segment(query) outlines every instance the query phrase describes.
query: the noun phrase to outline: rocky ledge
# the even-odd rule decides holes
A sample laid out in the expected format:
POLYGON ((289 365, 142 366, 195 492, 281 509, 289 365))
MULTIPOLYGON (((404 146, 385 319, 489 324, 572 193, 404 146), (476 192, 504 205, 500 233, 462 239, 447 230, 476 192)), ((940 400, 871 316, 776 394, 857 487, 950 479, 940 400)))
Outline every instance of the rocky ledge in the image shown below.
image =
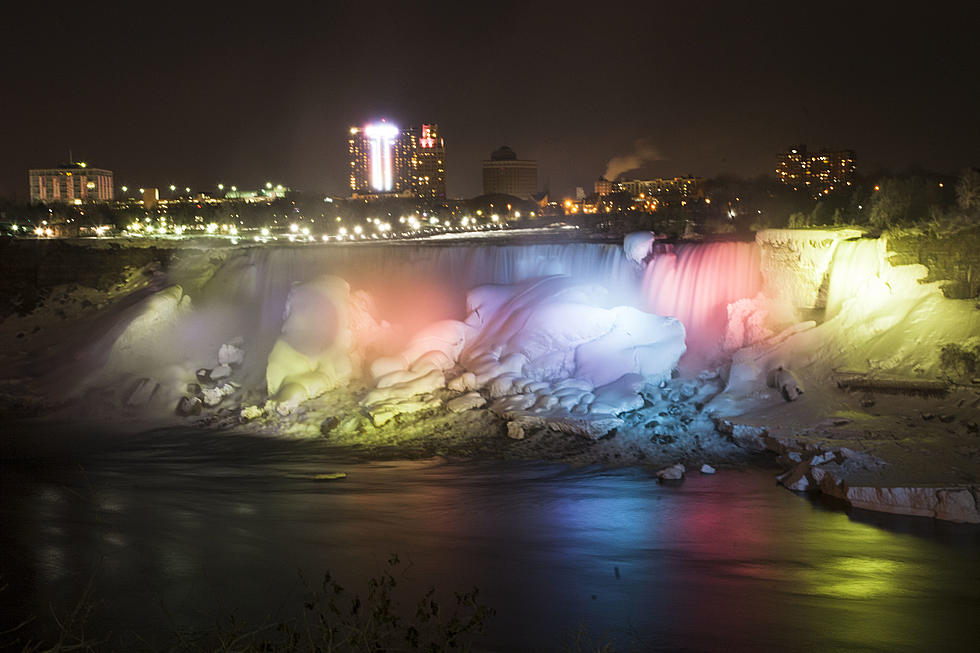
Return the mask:
MULTIPOLYGON (((820 492, 843 501, 854 508, 974 524, 980 523, 980 487, 965 470, 954 466, 943 467, 939 456, 930 456, 931 450, 920 448, 912 458, 901 454, 908 451, 892 439, 886 444, 866 431, 856 437, 846 429, 847 419, 823 425, 818 433, 788 435, 770 431, 764 426, 720 420, 717 427, 740 446, 751 451, 776 453, 786 470, 777 477, 782 486, 797 492, 820 492)), ((939 441, 930 444, 938 450, 939 441)))

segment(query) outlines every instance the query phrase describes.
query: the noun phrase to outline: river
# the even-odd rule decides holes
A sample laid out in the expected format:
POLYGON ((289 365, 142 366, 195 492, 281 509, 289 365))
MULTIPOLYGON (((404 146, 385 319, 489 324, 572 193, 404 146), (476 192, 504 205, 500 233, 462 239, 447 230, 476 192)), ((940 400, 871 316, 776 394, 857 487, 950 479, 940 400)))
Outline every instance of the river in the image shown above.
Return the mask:
POLYGON ((397 553, 398 596, 408 607, 431 585, 442 595, 478 586, 481 601, 495 610, 479 650, 567 650, 579 632, 595 643, 615 642, 624 650, 977 650, 980 607, 980 528, 844 510, 780 490, 770 470, 722 470, 711 476, 694 473, 678 486, 662 486, 644 469, 576 469, 545 463, 371 460, 320 443, 187 430, 72 440, 64 447, 25 431, 21 441, 39 444, 4 449, 0 502, 4 627, 32 614, 39 618, 6 638, 51 636, 52 614, 65 616, 92 582, 89 633, 111 632, 116 650, 161 648, 177 634, 205 631, 232 614, 249 624, 292 617, 305 594, 303 578, 315 585, 327 569, 358 592, 397 553), (314 481, 315 474, 346 471, 342 481, 314 481))

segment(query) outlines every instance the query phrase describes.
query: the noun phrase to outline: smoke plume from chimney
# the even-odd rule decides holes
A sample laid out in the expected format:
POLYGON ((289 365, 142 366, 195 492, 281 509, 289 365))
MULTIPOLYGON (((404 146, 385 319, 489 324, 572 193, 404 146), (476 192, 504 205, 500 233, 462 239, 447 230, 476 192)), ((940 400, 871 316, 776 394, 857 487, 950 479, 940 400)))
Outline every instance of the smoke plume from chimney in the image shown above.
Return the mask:
POLYGON ((613 157, 608 163, 603 177, 609 181, 615 181, 621 174, 638 168, 652 161, 665 160, 658 150, 652 143, 642 138, 636 141, 633 152, 627 155, 613 157))

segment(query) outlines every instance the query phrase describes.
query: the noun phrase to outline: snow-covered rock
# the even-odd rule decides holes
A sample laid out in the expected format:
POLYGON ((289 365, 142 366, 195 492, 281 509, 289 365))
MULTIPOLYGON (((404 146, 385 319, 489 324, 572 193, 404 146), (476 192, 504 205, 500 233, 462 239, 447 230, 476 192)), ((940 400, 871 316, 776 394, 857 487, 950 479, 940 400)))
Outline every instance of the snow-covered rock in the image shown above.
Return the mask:
POLYGON ((655 235, 649 231, 640 231, 627 234, 624 238, 623 245, 623 249, 626 256, 633 263, 641 267, 645 265, 645 259, 649 256, 652 251, 655 240, 655 235))
POLYGON ((245 421, 256 419, 262 416, 264 412, 261 407, 254 405, 248 405, 241 409, 239 414, 241 419, 245 421))
POLYGON ((177 416, 191 416, 200 414, 202 409, 202 400, 195 396, 183 396, 178 402, 176 409, 177 416))
POLYGON ((774 335, 768 325, 770 321, 769 301, 762 292, 755 297, 739 299, 727 306, 728 319, 724 336, 723 349, 727 352, 733 352, 741 348, 766 340, 774 335))
POLYGON ((788 489, 795 491, 806 491, 810 486, 810 477, 809 479, 810 466, 808 461, 804 461, 799 463, 791 469, 778 477, 779 482, 788 489))
POLYGON ((700 471, 703 474, 708 474, 708 475, 716 473, 716 469, 710 465, 705 463, 701 466, 700 471))
POLYGON ((812 457, 809 462, 810 466, 815 466, 822 465, 826 463, 834 461, 836 457, 833 451, 827 451, 823 453, 812 457))
POLYGON ((486 399, 480 394, 476 392, 469 392, 447 402, 446 407, 452 412, 457 413, 481 407, 486 404, 486 399))
POLYGON ((221 364, 211 370, 209 376, 211 381, 218 381, 226 378, 230 376, 232 371, 231 366, 227 364, 221 364))
POLYGON ((220 388, 214 387, 209 388, 202 388, 201 395, 204 405, 210 407, 217 406, 226 396, 220 388))
POLYGON ((683 479, 685 471, 685 465, 678 463, 660 470, 656 472, 657 478, 662 481, 671 481, 683 479))
POLYGON ((780 366, 769 371, 767 375, 767 385, 772 388, 778 389, 783 398, 787 401, 794 401, 804 392, 796 377, 791 371, 780 366))
POLYGON ((445 378, 440 370, 433 369, 425 372, 397 371, 379 379, 378 387, 368 393, 362 401, 362 405, 370 407, 378 404, 396 402, 400 400, 405 400, 420 394, 430 393, 445 386, 445 378))
POLYGON ((729 436, 734 443, 743 448, 752 451, 760 452, 766 450, 766 446, 765 437, 767 433, 766 427, 746 424, 742 424, 729 420, 718 420, 716 423, 718 430, 723 434, 729 436))
POLYGON ((925 516, 952 521, 971 523, 980 523, 980 515, 974 495, 966 488, 918 487, 859 487, 846 487, 845 498, 853 507, 901 514, 925 516))
POLYGON ((230 343, 225 343, 220 346, 218 352, 218 359, 219 365, 234 366, 239 366, 243 363, 245 355, 245 350, 236 344, 230 343))

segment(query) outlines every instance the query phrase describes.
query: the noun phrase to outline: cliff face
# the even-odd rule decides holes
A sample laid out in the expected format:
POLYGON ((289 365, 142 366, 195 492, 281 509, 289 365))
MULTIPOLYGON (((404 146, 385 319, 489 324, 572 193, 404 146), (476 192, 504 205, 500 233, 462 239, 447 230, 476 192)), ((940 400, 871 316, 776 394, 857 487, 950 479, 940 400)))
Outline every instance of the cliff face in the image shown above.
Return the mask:
POLYGON ((888 234, 888 249, 894 253, 891 259, 892 265, 902 265, 918 263, 928 267, 929 274, 924 281, 947 281, 943 287, 943 292, 946 297, 953 299, 968 299, 980 297, 980 227, 958 233, 952 237, 942 238, 921 234, 888 234))
POLYGON ((169 262, 172 251, 151 247, 132 247, 109 243, 100 243, 96 246, 64 240, 38 240, 0 239, 0 320, 13 313, 28 313, 42 301, 53 287, 66 284, 75 284, 106 291, 123 279, 127 270, 138 269, 153 263, 164 266, 169 262))

